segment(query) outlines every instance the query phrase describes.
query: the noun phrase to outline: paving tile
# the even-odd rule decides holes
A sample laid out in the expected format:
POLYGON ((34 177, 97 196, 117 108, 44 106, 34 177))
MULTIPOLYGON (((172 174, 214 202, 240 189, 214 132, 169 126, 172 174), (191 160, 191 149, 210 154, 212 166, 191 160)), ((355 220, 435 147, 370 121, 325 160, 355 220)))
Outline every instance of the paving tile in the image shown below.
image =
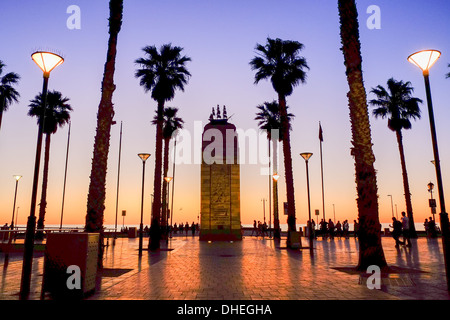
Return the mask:
MULTIPOLYGON (((446 285, 441 240, 421 238, 413 241, 413 248, 394 248, 392 238, 382 238, 386 259, 389 265, 406 271, 400 274, 390 274, 382 279, 382 290, 369 290, 366 285, 367 278, 363 278, 358 274, 343 272, 340 268, 354 267, 358 260, 358 241, 353 239, 318 240, 314 242, 313 254, 307 249, 295 251, 279 247, 285 247, 285 242, 277 243, 272 240, 246 236, 241 242, 215 242, 211 243, 199 242, 197 237, 175 237, 166 244, 162 244, 162 249, 159 253, 144 252, 140 259, 137 250, 138 242, 133 239, 118 239, 115 246, 110 245, 105 250, 104 267, 114 269, 131 269, 131 271, 112 277, 101 277, 99 289, 87 299, 97 300, 135 299, 166 300, 310 300, 354 300, 367 299, 371 300, 426 299, 450 300, 446 285)), ((20 254, 12 254, 7 264, 4 260, 4 255, 0 254, 2 272, 0 276, 0 300, 17 300, 20 284, 22 263, 20 254)), ((43 256, 38 254, 34 257, 30 299, 39 299, 40 295, 43 269, 43 256)))

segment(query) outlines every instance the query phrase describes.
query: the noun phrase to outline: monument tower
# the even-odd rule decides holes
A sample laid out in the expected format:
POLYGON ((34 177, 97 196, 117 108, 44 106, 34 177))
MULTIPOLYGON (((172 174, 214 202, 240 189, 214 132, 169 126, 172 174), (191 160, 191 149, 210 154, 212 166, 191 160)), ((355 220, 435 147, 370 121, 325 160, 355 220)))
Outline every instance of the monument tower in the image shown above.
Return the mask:
POLYGON ((221 116, 219 105, 215 112, 214 107, 209 118, 209 123, 205 125, 202 137, 201 191, 201 216, 200 241, 231 241, 242 240, 241 230, 240 209, 240 170, 238 160, 239 155, 238 142, 235 126, 229 122, 225 105, 221 116))

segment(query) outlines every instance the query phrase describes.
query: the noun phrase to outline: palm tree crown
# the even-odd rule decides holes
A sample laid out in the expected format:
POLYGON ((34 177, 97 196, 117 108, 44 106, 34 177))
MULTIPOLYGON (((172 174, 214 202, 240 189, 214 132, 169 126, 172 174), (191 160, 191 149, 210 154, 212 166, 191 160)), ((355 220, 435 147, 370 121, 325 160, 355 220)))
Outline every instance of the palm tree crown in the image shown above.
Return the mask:
MULTIPOLYGON (((13 87, 13 85, 17 84, 21 76, 13 72, 11 72, 6 74, 0 78, 0 128, 1 126, 3 111, 7 111, 9 106, 14 102, 18 102, 20 95, 13 87)), ((6 65, 0 60, 0 76, 2 75, 3 69, 6 65)))
POLYGON ((188 79, 191 75, 185 67, 185 63, 192 60, 188 57, 180 55, 183 48, 169 44, 161 45, 159 53, 155 46, 146 46, 143 50, 149 58, 140 58, 134 61, 142 67, 136 71, 135 76, 140 79, 140 84, 146 92, 152 91, 151 97, 158 102, 168 101, 174 98, 176 88, 184 92, 184 85, 187 84, 188 79))
MULTIPOLYGON (((259 111, 256 115, 255 120, 258 120, 258 124, 260 129, 266 131, 270 141, 272 138, 272 134, 271 130, 278 130, 279 135, 277 140, 281 141, 283 139, 281 118, 280 117, 280 110, 278 102, 275 99, 271 102, 265 102, 257 107, 259 111)), ((292 129, 290 123, 291 119, 296 116, 291 113, 287 114, 289 125, 290 130, 292 129)), ((285 107, 288 108, 288 106, 285 107)))
MULTIPOLYGON (((164 108, 163 117, 163 137, 164 139, 171 138, 173 133, 178 129, 182 129, 183 128, 184 120, 181 118, 176 116, 179 109, 174 107, 166 107, 164 108)), ((153 119, 152 124, 156 125, 157 123, 157 114, 156 114, 153 119)))
POLYGON ((420 112, 419 103, 422 103, 422 100, 411 96, 414 90, 410 82, 397 81, 391 77, 387 82, 387 90, 379 84, 376 88, 372 88, 371 93, 375 94, 377 98, 369 101, 370 104, 375 107, 373 111, 374 116, 384 118, 389 117, 388 122, 388 127, 393 131, 397 131, 403 129, 411 129, 411 124, 410 119, 420 119, 420 112))
POLYGON ((284 96, 289 96, 292 92, 294 87, 301 83, 305 83, 306 79, 306 72, 303 70, 309 68, 304 57, 299 56, 299 52, 303 49, 304 45, 296 41, 267 38, 267 45, 256 44, 256 49, 258 56, 253 58, 250 63, 252 70, 256 70, 255 79, 255 85, 261 80, 270 78, 273 87, 276 92, 284 96))
MULTIPOLYGON (((72 111, 72 107, 68 104, 69 98, 62 96, 61 92, 55 91, 49 91, 47 94, 47 98, 46 100, 47 104, 45 114, 44 133, 48 134, 52 134, 56 132, 58 127, 61 127, 65 124, 70 120, 70 111, 72 111)), ((39 124, 41 120, 42 110, 42 92, 32 100, 30 102, 28 114, 30 116, 36 116, 39 124)))

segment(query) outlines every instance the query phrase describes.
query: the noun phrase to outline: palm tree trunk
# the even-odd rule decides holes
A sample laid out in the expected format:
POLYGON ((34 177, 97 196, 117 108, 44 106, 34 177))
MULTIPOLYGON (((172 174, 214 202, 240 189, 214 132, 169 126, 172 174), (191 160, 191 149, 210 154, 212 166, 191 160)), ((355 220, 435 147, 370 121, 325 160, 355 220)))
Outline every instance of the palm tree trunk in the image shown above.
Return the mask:
POLYGON ((284 163, 286 179, 286 187, 288 207, 288 217, 287 221, 288 225, 288 244, 290 244, 290 231, 296 231, 295 197, 293 178, 292 159, 291 155, 289 121, 287 116, 286 101, 283 95, 279 94, 280 117, 283 133, 283 137, 282 141, 283 145, 284 163))
POLYGON ((417 235, 414 222, 412 205, 409 185, 405 159, 403 143, 401 130, 396 130, 396 134, 400 155, 401 164, 402 170, 403 182, 405 197, 406 206, 407 214, 409 220, 410 230, 409 228, 411 238, 417 238, 417 235))
POLYGON ((149 249, 153 251, 158 250, 160 247, 161 232, 160 227, 161 197, 162 162, 163 152, 162 148, 163 136, 163 118, 164 102, 158 102, 157 113, 156 135, 155 152, 154 184, 154 192, 153 190, 154 198, 153 205, 152 209, 153 215, 151 223, 149 243, 149 249))
MULTIPOLYGON (((278 200, 278 182, 277 180, 273 180, 273 204, 274 226, 274 238, 279 239, 281 238, 280 229, 279 217, 278 200)), ((272 139, 273 141, 273 175, 278 174, 278 138, 274 139, 272 139)))
MULTIPOLYGON (((167 235, 168 237, 166 226, 167 228, 167 218, 168 210, 167 188, 168 182, 164 179, 163 178, 162 184, 163 184, 162 191, 162 212, 161 225, 163 232, 164 230, 163 235, 165 239, 167 235)), ((167 177, 169 165, 169 148, 170 138, 164 138, 164 149, 163 172, 163 177, 167 177)))
POLYGON ((368 266, 373 265, 383 268, 387 266, 381 242, 381 227, 378 214, 378 202, 376 173, 373 165, 375 160, 372 148, 371 136, 366 93, 363 83, 362 70, 362 62, 360 46, 356 4, 354 0, 338 0, 342 48, 349 90, 348 95, 352 136, 352 148, 351 153, 355 160, 355 165, 357 192, 357 204, 360 224, 359 233, 359 260, 357 269, 366 270, 368 266))
POLYGON ((105 206, 106 189, 105 189, 108 157, 110 142, 110 132, 114 114, 114 110, 112 100, 113 93, 115 89, 114 81, 115 61, 117 50, 117 42, 118 34, 121 28, 123 8, 123 0, 110 0, 109 35, 107 58, 104 69, 104 74, 102 84, 102 95, 98 110, 96 135, 95 138, 87 205, 87 210, 85 230, 88 232, 96 232, 100 234, 99 249, 99 266, 102 266, 104 229, 103 228, 103 217, 105 206))
MULTIPOLYGON (((37 229, 43 229, 44 227, 45 216, 47 203, 46 201, 48 181, 49 164, 50 146, 51 138, 51 134, 47 133, 46 132, 45 147, 44 160, 43 175, 41 195, 39 210, 39 217, 37 223, 37 229)), ((44 231, 36 231, 36 239, 42 240, 44 236, 44 231)))

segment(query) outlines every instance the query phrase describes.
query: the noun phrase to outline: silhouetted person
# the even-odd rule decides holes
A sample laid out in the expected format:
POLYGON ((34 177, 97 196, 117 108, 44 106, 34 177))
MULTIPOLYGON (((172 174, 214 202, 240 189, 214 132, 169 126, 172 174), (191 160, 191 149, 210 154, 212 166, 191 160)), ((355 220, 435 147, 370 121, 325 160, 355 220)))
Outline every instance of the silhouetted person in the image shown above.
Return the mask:
POLYGON ((432 218, 433 217, 429 217, 428 227, 429 231, 429 234, 431 238, 435 238, 437 236, 435 219, 434 221, 432 218))
POLYGON ((359 228, 359 224, 355 219, 354 222, 354 236, 355 238, 358 237, 359 228))
POLYGON ((333 221, 330 219, 329 218, 328 227, 328 231, 330 236, 330 240, 333 239, 334 239, 334 227, 335 229, 333 221))
POLYGON ((402 232, 402 223, 399 221, 394 217, 392 217, 393 224, 389 227, 392 227, 393 228, 392 235, 395 240, 395 247, 397 247, 398 248, 400 244, 402 245, 406 244, 398 239, 401 236, 402 232))
POLYGON ((251 235, 252 237, 254 234, 255 232, 257 236, 258 234, 257 224, 256 220, 254 220, 253 227, 251 235))
POLYGON ((406 246, 411 247, 410 235, 409 228, 409 218, 407 217, 405 212, 403 210, 402 215, 402 220, 403 238, 403 242, 404 242, 406 246))
POLYGON ((192 236, 195 236, 196 227, 194 222, 193 221, 191 226, 192 236))

